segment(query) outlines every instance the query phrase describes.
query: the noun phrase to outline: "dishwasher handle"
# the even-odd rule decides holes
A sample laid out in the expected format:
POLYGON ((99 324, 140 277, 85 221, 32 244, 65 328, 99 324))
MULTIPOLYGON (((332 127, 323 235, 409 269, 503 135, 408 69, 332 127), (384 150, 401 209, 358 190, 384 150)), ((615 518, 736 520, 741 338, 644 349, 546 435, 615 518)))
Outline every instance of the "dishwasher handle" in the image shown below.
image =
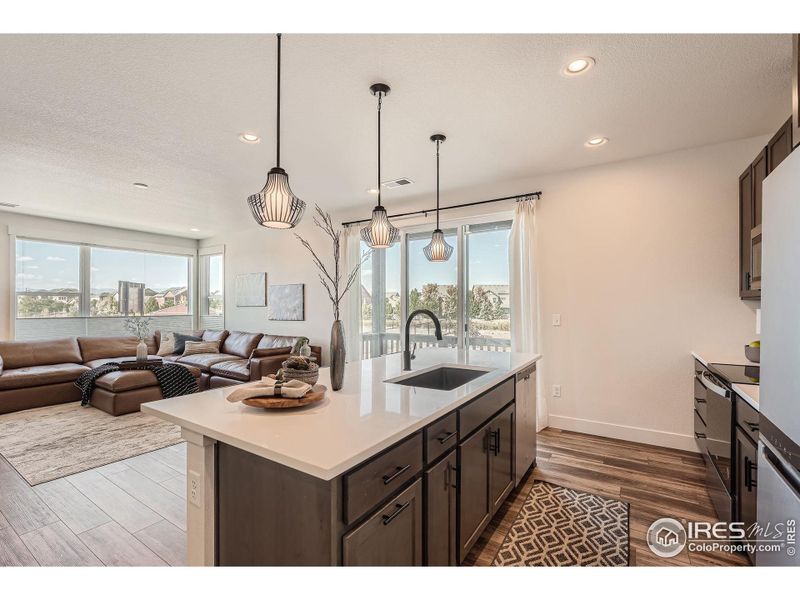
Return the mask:
POLYGON ((700 379, 702 384, 709 390, 729 400, 731 396, 731 391, 718 385, 710 380, 707 376, 707 372, 703 371, 700 375, 700 379))

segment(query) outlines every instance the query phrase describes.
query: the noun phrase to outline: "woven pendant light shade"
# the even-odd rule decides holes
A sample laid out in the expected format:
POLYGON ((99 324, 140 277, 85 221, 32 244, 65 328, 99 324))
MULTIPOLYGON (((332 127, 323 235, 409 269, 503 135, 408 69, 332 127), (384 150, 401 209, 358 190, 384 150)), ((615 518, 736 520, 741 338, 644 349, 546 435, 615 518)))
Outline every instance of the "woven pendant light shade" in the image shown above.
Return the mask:
POLYGON ((400 240, 400 233, 398 229, 391 224, 385 210, 382 206, 376 206, 373 210, 370 223, 365 227, 361 229, 361 239, 371 248, 376 249, 387 248, 400 240))
POLYGON ((433 231, 431 242, 422 249, 428 261, 433 262, 447 262, 452 255, 454 247, 446 242, 444 234, 440 228, 433 231))
POLYGON ((288 175, 282 168, 276 167, 269 171, 267 181, 263 189, 259 193, 248 196, 248 203, 254 218, 259 224, 265 227, 279 229, 287 229, 295 227, 301 220, 305 210, 305 202, 294 195, 289 185, 288 175))

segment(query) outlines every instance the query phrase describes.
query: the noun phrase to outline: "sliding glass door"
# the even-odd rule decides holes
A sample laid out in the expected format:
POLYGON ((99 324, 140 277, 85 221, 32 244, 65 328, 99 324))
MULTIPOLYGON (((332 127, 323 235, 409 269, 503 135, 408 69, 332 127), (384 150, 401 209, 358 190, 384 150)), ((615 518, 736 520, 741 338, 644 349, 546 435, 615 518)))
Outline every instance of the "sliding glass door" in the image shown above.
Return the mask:
POLYGON ((486 350, 505 351, 510 350, 510 305, 509 282, 509 241, 511 221, 464 225, 465 256, 465 294, 466 302, 465 333, 465 345, 470 348, 486 350))
POLYGON ((406 234, 406 316, 419 309, 428 309, 439 317, 442 329, 443 339, 441 343, 436 341, 434 324, 429 317, 422 315, 414 319, 411 324, 411 341, 422 347, 438 345, 449 346, 457 346, 461 308, 458 266, 460 254, 458 250, 458 229, 444 229, 446 241, 455 248, 453 254, 447 262, 428 262, 422 250, 431 240, 431 231, 406 234))
POLYGON ((511 220, 474 219, 451 223, 442 227, 447 241, 455 249, 447 262, 428 262, 422 250, 430 242, 432 229, 415 228, 404 232, 401 243, 387 250, 374 251, 361 270, 363 358, 368 358, 401 351, 403 329, 407 316, 417 309, 429 309, 441 320, 443 340, 437 343, 433 322, 425 315, 417 316, 410 324, 410 341, 419 347, 436 346, 463 347, 483 350, 510 351, 509 239, 511 220))

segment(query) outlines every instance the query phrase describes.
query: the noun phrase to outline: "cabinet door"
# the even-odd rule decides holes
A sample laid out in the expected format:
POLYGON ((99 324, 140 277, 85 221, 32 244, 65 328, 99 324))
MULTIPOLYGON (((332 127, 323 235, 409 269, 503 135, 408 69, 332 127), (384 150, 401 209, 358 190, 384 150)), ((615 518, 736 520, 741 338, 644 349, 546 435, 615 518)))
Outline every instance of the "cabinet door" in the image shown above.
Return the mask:
POLYGON ((768 163, 767 165, 768 152, 766 146, 756 158, 752 165, 753 175, 753 192, 752 207, 751 228, 755 228, 761 225, 762 219, 763 182, 768 173, 768 163))
POLYGON ((790 118, 773 137, 767 145, 768 161, 768 172, 770 173, 792 152, 792 119, 790 118))
POLYGON ((460 444, 458 450, 459 538, 459 563, 465 559, 470 549, 491 517, 491 506, 489 494, 489 475, 488 428, 482 427, 460 444))
POLYGON ((750 288, 750 265, 751 261, 750 254, 751 250, 752 208, 753 182, 751 165, 740 175, 739 182, 740 224, 740 296, 744 298, 751 295, 750 288))
POLYGON ((497 511, 514 486, 514 443, 515 407, 511 405, 493 419, 489 425, 490 498, 492 515, 497 511))
MULTIPOLYGON (((755 539, 755 536, 749 535, 749 528, 756 522, 757 516, 756 490, 757 484, 757 445, 737 426, 736 431, 736 451, 737 463, 736 478, 737 520, 743 523, 748 532, 748 539, 755 539)), ((754 557, 751 553, 750 557, 754 562, 754 557)))
POLYGON ((348 566, 422 566, 422 484, 418 478, 409 488, 397 495, 360 526, 343 537, 343 565, 348 566))
POLYGON ((515 462, 515 485, 526 475, 528 470, 535 461, 536 455, 536 371, 535 366, 531 369, 520 373, 517 377, 515 400, 516 411, 515 446, 516 453, 515 462))
POLYGON ((426 537, 426 565, 433 566, 453 566, 457 564, 456 511, 456 463, 456 451, 454 450, 443 459, 425 472, 426 517, 425 521, 426 537))

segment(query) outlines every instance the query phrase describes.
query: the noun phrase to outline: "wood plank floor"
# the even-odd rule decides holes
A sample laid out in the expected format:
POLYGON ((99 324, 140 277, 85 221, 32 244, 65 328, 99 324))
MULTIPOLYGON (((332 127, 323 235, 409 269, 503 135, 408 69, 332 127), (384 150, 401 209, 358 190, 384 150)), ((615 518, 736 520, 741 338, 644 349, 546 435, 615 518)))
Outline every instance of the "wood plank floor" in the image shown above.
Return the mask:
MULTIPOLYGON (((0 565, 185 565, 185 443, 32 487, 0 456, 0 565)), ((630 565, 746 565, 747 560, 739 555, 684 553, 672 559, 661 559, 650 552, 645 541, 646 530, 655 519, 668 516, 680 519, 717 520, 705 490, 703 460, 696 454, 570 432, 549 429, 539 434, 537 466, 501 508, 467 559, 467 565, 489 565, 536 479, 630 503, 630 565)))
POLYGON ((748 565, 747 559, 739 554, 690 552, 686 549, 678 556, 669 559, 659 558, 649 550, 646 541, 646 532, 652 522, 661 517, 671 517, 681 520, 718 520, 705 488, 705 466, 699 454, 548 428, 538 434, 537 466, 510 496, 471 551, 464 564, 479 566, 490 565, 536 479, 565 487, 627 502, 630 506, 630 565, 655 566, 748 565))

